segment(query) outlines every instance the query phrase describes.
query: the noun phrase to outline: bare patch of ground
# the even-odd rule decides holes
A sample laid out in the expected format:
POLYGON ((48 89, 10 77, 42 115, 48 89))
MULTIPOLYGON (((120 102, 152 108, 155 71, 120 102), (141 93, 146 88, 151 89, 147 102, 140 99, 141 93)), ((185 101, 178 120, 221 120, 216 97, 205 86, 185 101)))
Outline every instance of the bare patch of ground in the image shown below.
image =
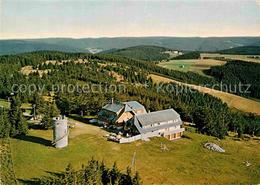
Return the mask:
POLYGON ((113 71, 111 71, 109 72, 109 76, 110 76, 115 78, 117 82, 121 82, 124 81, 124 76, 121 75, 113 71))
MULTIPOLYGON (((71 60, 63 60, 59 61, 55 60, 48 60, 43 63, 47 64, 60 65, 61 65, 65 63, 71 62, 71 60)), ((83 63, 88 63, 88 60, 86 59, 78 59, 73 61, 76 65, 78 63, 83 64, 81 63, 85 64, 83 63)))
POLYGON ((39 75, 41 78, 43 74, 47 74, 50 70, 49 69, 43 70, 33 69, 33 67, 31 66, 24 66, 26 67, 22 67, 20 71, 23 75, 28 75, 32 73, 37 73, 37 71, 39 75))
POLYGON ((106 131, 102 129, 97 126, 92 125, 83 123, 75 120, 70 119, 69 122, 70 123, 74 125, 75 125, 74 128, 73 127, 70 131, 69 137, 72 138, 74 138, 81 135, 88 134, 98 136, 104 136, 109 132, 106 132, 106 131))

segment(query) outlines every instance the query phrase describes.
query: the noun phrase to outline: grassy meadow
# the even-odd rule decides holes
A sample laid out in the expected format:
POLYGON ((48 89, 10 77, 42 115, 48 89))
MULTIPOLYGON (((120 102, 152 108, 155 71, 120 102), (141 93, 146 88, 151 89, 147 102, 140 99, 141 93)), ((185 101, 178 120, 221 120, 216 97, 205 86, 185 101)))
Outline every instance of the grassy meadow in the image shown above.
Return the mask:
POLYGON ((10 101, 9 103, 8 101, 4 99, 0 99, 0 108, 3 107, 5 109, 9 109, 10 105, 10 101))
POLYGON ((37 178, 50 175, 50 174, 63 171, 68 163, 72 163, 74 168, 78 168, 92 157, 96 159, 103 160, 110 166, 116 161, 118 166, 121 170, 125 170, 127 166, 130 166, 134 152, 136 152, 136 160, 135 169, 139 171, 144 185, 149 185, 153 184, 164 185, 176 184, 180 185, 193 184, 240 184, 255 184, 259 183, 260 169, 259 142, 255 140, 245 141, 235 141, 229 138, 219 141, 212 137, 194 133, 186 132, 185 134, 189 138, 184 138, 174 141, 170 141, 163 138, 155 138, 148 142, 142 142, 140 141, 129 144, 120 144, 107 141, 104 136, 106 132, 98 127, 78 122, 70 132, 69 147, 62 149, 55 149, 49 145, 52 138, 52 134, 51 130, 30 130, 28 136, 18 139, 11 139, 12 156, 16 175, 20 182, 29 183, 31 178, 37 178), (227 153, 218 153, 210 151, 204 148, 203 144, 209 140, 223 147, 227 153), (161 142, 167 146, 168 151, 161 151, 161 142), (244 163, 246 161, 250 162, 251 166, 247 167, 244 163))
POLYGON ((227 62, 213 59, 202 59, 204 60, 198 59, 189 59, 187 60, 173 60, 166 62, 162 62, 158 64, 159 66, 174 70, 183 71, 181 72, 186 72, 190 71, 198 73, 202 75, 206 75, 202 71, 205 70, 210 69, 210 67, 219 65, 223 65, 227 62))
MULTIPOLYGON (((0 108, 3 107, 5 109, 10 109, 10 102, 8 102, 8 101, 4 99, 0 99, 0 108)), ((29 103, 22 103, 21 106, 21 108, 26 110, 31 109, 32 109, 32 105, 29 103)))

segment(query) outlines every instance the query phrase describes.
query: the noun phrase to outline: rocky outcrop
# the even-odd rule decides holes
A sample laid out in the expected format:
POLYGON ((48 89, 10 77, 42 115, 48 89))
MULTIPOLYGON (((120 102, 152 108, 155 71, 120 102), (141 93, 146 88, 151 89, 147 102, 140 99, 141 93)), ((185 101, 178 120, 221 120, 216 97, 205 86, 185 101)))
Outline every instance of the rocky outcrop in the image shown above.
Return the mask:
POLYGON ((210 142, 204 144, 205 149, 206 148, 213 151, 223 153, 225 152, 225 150, 216 144, 212 143, 208 143, 210 142))

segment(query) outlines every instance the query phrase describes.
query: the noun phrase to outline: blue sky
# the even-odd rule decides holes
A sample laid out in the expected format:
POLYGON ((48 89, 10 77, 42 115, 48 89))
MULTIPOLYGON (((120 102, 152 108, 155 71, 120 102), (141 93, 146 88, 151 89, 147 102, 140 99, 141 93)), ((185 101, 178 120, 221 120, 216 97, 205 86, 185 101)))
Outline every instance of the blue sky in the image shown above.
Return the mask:
POLYGON ((0 0, 0 39, 21 38, 67 37, 80 38, 93 37, 141 36, 200 36, 204 37, 209 36, 260 36, 260 0, 142 0, 97 0, 93 1, 87 0, 0 0))

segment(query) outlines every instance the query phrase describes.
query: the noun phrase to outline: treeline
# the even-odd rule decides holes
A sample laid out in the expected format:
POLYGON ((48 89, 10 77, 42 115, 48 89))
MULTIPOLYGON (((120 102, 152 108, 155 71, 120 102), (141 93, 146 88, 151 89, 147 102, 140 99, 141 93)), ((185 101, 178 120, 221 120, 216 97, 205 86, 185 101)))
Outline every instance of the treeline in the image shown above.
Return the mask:
POLYGON ((214 77, 220 84, 221 81, 224 85, 223 86, 223 91, 225 91, 229 92, 243 96, 248 96, 256 98, 260 98, 260 64, 250 62, 238 61, 230 61, 225 64, 226 65, 220 66, 215 66, 208 70, 207 73, 208 74, 214 77), (240 90, 239 87, 239 83, 240 85, 240 90))
POLYGON ((191 51, 193 52, 189 52, 182 54, 184 55, 180 55, 171 59, 175 60, 188 59, 199 59, 200 57, 200 52, 196 51, 191 51))
POLYGON ((125 173, 120 171, 115 163, 114 164, 112 168, 107 167, 104 163, 105 162, 100 162, 96 160, 93 159, 89 161, 87 165, 82 165, 81 169, 77 170, 74 170, 70 164, 66 167, 65 172, 63 172, 55 176, 38 179, 28 182, 26 182, 31 184, 52 185, 139 185, 141 184, 141 180, 139 175, 138 172, 132 173, 130 168, 127 168, 126 172, 125 173))

